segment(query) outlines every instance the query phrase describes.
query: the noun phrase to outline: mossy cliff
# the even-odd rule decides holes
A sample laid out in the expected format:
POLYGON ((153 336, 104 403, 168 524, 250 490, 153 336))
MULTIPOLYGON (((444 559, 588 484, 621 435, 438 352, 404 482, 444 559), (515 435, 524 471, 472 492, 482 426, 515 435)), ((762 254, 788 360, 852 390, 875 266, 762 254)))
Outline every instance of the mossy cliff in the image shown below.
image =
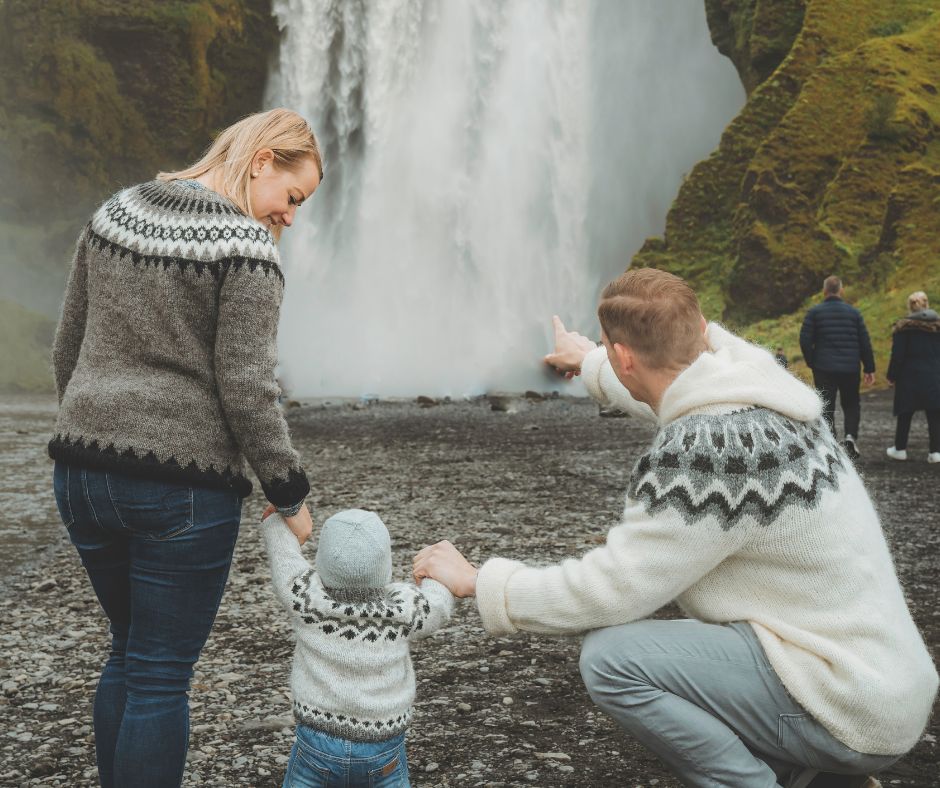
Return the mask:
POLYGON ((718 150, 689 173, 670 211, 663 239, 649 239, 631 264, 660 267, 684 275, 700 290, 708 317, 723 318, 761 341, 783 345, 790 355, 798 353, 797 335, 802 313, 821 288, 822 278, 835 272, 846 281, 849 298, 865 313, 883 372, 890 347, 890 322, 904 311, 904 297, 913 289, 924 289, 940 302, 940 29, 940 7, 933 0, 705 0, 714 44, 736 64, 749 96, 745 107, 724 133, 718 150))
POLYGON ((44 213, 57 215, 96 202, 111 189, 152 176, 157 169, 184 165, 205 148, 213 133, 236 118, 260 108, 270 57, 277 42, 277 30, 270 13, 270 0, 127 0, 118 4, 107 0, 5 0, 0 6, 0 151, 21 188, 0 191, 0 213, 32 221, 36 206, 43 206, 44 213))
MULTIPOLYGON (((0 0, 0 171, 6 188, 0 190, 0 275, 19 284, 24 279, 15 268, 34 268, 30 286, 3 293, 34 310, 20 313, 29 334, 49 335, 48 327, 32 329, 49 322, 48 298, 37 292, 37 281, 46 289, 61 289, 75 236, 93 208, 109 194, 123 186, 151 178, 159 169, 178 168, 197 158, 215 132, 244 115, 261 108, 265 83, 279 35, 267 0, 43 0, 0 0), (43 237, 25 253, 23 238, 43 237)), ((0 343, 0 389, 34 389, 48 378, 48 352, 32 360, 28 374, 22 372, 21 354, 32 351, 18 343, 18 335, 5 332, 0 343)))

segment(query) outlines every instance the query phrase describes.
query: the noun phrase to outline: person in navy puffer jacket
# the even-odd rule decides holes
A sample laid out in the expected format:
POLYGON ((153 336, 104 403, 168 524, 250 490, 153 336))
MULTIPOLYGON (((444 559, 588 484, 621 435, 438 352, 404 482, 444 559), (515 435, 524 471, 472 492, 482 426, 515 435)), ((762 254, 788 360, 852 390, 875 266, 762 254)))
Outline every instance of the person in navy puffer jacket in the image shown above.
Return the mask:
POLYGON ((825 401, 824 416, 835 436, 836 432, 834 420, 836 395, 838 394, 844 416, 844 447, 853 460, 859 456, 857 445, 860 421, 860 364, 864 372, 865 383, 870 386, 874 381, 875 364, 870 338, 861 313, 843 300, 843 284, 837 276, 830 276, 823 282, 824 301, 811 308, 805 316, 800 334, 800 345, 804 359, 813 373, 815 387, 819 390, 825 401))

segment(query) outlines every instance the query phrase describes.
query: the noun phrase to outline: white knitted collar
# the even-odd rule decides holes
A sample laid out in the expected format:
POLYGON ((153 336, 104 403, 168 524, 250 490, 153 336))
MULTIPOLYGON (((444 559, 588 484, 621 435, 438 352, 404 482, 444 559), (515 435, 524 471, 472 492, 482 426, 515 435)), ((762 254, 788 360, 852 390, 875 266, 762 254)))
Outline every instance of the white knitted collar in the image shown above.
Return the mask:
POLYGON ((822 415, 822 403, 818 394, 781 366, 770 352, 733 334, 716 323, 709 323, 705 335, 709 350, 700 356, 676 378, 663 395, 658 411, 659 424, 665 425, 680 417, 695 414, 721 414, 753 407, 765 407, 799 421, 813 421, 822 415))

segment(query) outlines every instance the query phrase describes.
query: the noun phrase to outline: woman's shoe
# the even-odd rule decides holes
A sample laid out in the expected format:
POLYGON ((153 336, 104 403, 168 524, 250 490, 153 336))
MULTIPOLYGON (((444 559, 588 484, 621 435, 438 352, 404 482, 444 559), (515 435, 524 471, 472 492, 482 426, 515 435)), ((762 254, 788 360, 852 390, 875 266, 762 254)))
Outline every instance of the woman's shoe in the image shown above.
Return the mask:
POLYGON ((928 454, 927 461, 929 463, 940 463, 940 452, 932 452, 928 454))
POLYGON ((902 461, 907 460, 907 454, 906 449, 899 450, 892 446, 887 449, 886 452, 887 456, 895 460, 902 461))

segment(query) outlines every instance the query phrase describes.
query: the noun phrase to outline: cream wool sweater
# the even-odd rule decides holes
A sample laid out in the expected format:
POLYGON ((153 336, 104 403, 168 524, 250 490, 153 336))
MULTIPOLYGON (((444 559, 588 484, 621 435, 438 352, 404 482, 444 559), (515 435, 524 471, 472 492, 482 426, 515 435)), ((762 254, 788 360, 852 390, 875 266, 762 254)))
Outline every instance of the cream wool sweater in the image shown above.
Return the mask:
POLYGON ((432 635, 452 617, 454 598, 442 584, 426 578, 420 588, 410 583, 393 583, 377 589, 331 589, 324 586, 317 572, 305 559, 297 541, 279 515, 271 515, 261 526, 276 596, 289 613, 296 640, 291 675, 294 717, 298 722, 331 735, 355 741, 383 741, 404 731, 410 722, 415 691, 415 678, 409 644, 432 635))
MULTIPOLYGON (((484 564, 477 580, 477 602, 483 624, 490 633, 534 632, 572 634, 642 619, 674 599, 692 617, 709 622, 749 621, 774 668, 792 696, 839 740, 860 753, 903 754, 920 739, 939 685, 935 667, 908 610, 876 512, 857 472, 822 420, 819 396, 777 364, 769 353, 711 323, 706 334, 709 348, 666 390, 658 412, 659 431, 633 470, 621 521, 609 530, 606 545, 558 565, 537 568, 497 557, 484 564)), ((601 402, 640 416, 655 417, 648 407, 633 400, 614 375, 602 347, 586 357, 581 372, 590 393, 601 402)))

